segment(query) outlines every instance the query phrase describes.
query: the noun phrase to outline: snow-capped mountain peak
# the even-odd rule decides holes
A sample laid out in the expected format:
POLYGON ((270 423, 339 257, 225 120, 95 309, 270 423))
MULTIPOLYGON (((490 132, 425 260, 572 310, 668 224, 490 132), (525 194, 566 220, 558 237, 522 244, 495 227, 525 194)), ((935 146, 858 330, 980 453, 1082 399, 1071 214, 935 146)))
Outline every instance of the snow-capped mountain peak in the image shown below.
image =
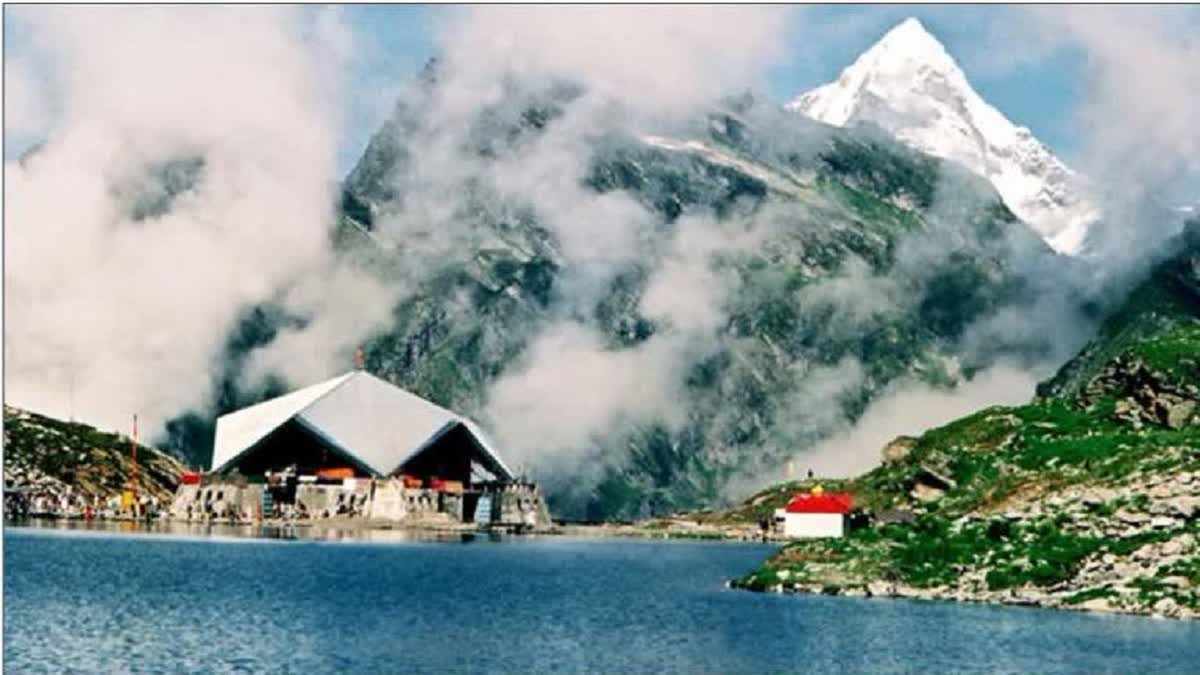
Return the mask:
POLYGON ((1056 251, 1078 253, 1086 234, 1087 226, 1096 219, 1096 210, 1076 192, 1077 177, 1024 127, 1015 125, 974 91, 961 68, 941 43, 916 18, 908 18, 892 29, 841 73, 837 80, 813 89, 789 103, 786 107, 837 127, 867 120, 894 134, 901 141, 929 154, 958 162, 991 181, 1011 211, 1038 231, 1056 251))

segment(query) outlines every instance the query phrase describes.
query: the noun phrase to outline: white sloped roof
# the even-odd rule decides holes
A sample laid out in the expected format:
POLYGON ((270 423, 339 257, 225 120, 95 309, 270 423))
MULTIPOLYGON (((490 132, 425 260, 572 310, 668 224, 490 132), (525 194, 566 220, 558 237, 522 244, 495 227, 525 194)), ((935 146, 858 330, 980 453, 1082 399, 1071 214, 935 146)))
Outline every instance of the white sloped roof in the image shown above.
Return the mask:
POLYGON ((443 432, 457 424, 462 424, 472 433, 489 462, 489 470, 499 469, 500 478, 512 479, 513 474, 498 456, 486 437, 473 422, 363 371, 356 371, 218 418, 212 466, 219 471, 272 431, 290 420, 295 419, 379 474, 388 475, 443 432))
POLYGON ((350 378, 355 373, 348 373, 343 375, 222 416, 217 419, 212 462, 212 467, 220 467, 247 449, 350 378))

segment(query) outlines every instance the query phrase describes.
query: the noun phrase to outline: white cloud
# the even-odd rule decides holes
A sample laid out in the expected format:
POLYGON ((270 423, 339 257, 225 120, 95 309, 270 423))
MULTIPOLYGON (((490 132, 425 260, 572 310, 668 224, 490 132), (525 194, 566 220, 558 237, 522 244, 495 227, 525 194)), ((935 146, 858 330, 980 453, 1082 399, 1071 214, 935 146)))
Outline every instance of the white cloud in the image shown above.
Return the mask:
POLYGON ((690 6, 497 6, 473 9, 449 28, 442 41, 449 68, 465 78, 458 94, 486 98, 498 94, 496 73, 521 73, 535 79, 566 76, 583 82, 601 97, 618 96, 656 112, 686 110, 695 103, 762 84, 769 66, 791 57, 784 41, 787 22, 796 10, 788 7, 690 6))
MULTIPOLYGON (((802 478, 810 469, 817 477, 856 477, 880 464, 882 447, 900 435, 919 436, 926 431, 993 405, 1017 405, 1027 402, 1033 395, 1037 379, 1026 370, 1006 365, 997 365, 952 390, 934 388, 924 384, 903 381, 894 383, 873 402, 853 425, 843 423, 842 430, 814 446, 800 450, 772 466, 730 484, 725 492, 731 500, 739 500, 771 484, 802 478)), ((845 390, 846 377, 854 371, 842 368, 826 376, 826 391, 835 395, 845 390)))
POLYGON ((535 339, 528 349, 524 361, 503 377, 491 388, 487 416, 503 445, 510 449, 516 461, 548 461, 561 454, 575 455, 588 448, 595 436, 609 433, 612 429, 671 415, 680 394, 677 372, 670 365, 679 365, 674 346, 664 342, 650 343, 640 349, 606 350, 600 336, 585 326, 573 323, 551 325, 535 339))
POLYGON ((882 446, 900 435, 919 435, 925 431, 990 406, 1023 404, 1032 398, 1037 379, 1026 370, 1007 366, 996 366, 952 390, 937 389, 926 385, 901 382, 892 386, 872 403, 853 427, 794 457, 796 465, 810 468, 820 476, 849 477, 865 472, 880 463, 882 446))
MULTIPOLYGON (((327 65, 345 58, 350 45, 335 15, 323 14, 307 40, 304 15, 282 7, 75 7, 23 8, 36 48, 49 57, 50 75, 62 87, 62 118, 43 149, 24 166, 5 164, 6 389, 9 402, 65 417, 73 405, 76 417, 106 427, 124 427, 130 413, 140 410, 146 429, 157 430, 169 416, 207 405, 211 373, 235 318, 246 305, 272 300, 303 276, 330 264, 327 236, 333 210, 334 157, 338 141, 338 72, 327 65), (205 158, 200 184, 178 197, 169 212, 137 222, 130 218, 129 197, 141 189, 152 190, 153 166, 192 155, 205 158)), ((341 346, 345 336, 329 335, 335 346, 308 341, 309 355, 323 356, 341 346)), ((320 311, 322 301, 315 299, 304 308, 320 311)), ((313 322, 328 334, 325 320, 313 322)))
POLYGON ((1092 246, 1117 274, 1136 272, 1178 225, 1161 210, 1161 199, 1200 198, 1200 127, 1194 122, 1200 115, 1200 44, 1195 37, 1200 29, 1200 11, 1188 6, 1041 6, 1024 8, 1008 21, 996 24, 993 42, 1008 45, 1002 53, 1010 56, 997 66, 1012 66, 1070 51, 1084 57, 1080 97, 1071 122, 1082 144, 1075 168, 1088 177, 1104 213, 1103 221, 1093 230, 1092 246))

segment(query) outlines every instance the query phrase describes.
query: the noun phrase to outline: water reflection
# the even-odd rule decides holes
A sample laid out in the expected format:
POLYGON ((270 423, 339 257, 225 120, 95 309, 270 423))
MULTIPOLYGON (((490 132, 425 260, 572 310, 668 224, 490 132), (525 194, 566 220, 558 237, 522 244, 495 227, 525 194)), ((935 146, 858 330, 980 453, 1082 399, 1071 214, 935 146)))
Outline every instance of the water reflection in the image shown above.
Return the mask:
POLYGON ((168 535, 175 538, 222 539, 237 538, 294 541, 380 543, 500 541, 503 537, 499 532, 447 531, 385 527, 369 528, 360 526, 340 527, 335 524, 287 523, 265 524, 234 524, 173 521, 137 521, 75 520, 30 518, 19 521, 6 523, 6 528, 70 531, 81 533, 136 535, 168 535))

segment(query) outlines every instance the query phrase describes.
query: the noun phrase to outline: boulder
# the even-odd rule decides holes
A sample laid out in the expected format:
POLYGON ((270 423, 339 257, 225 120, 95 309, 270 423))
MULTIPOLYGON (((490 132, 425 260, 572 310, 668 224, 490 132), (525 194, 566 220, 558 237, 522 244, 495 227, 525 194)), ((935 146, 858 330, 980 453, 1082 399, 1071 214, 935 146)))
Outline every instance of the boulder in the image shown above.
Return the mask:
POLYGON ((920 501, 932 501, 941 498, 947 490, 954 489, 957 485, 953 479, 930 467, 922 465, 914 478, 914 483, 909 495, 920 501))
POLYGON ((935 501, 941 498, 945 494, 945 490, 924 483, 918 482, 909 493, 911 497, 919 501, 926 502, 935 501))
POLYGON ((1164 499, 1159 501, 1156 501, 1149 506, 1148 511, 1151 515, 1156 516, 1169 515, 1173 513, 1174 511, 1170 503, 1164 499))
POLYGON ((1172 496, 1175 491, 1171 484, 1161 483, 1153 486, 1148 492, 1148 496, 1154 499, 1163 499, 1172 496))
POLYGON ((1168 617, 1177 617, 1180 613, 1180 605, 1172 598, 1166 597, 1157 601, 1153 606, 1154 611, 1158 614, 1168 617))
POLYGON ((1153 529, 1170 529, 1179 525, 1179 522, 1174 518, 1167 516, 1156 516, 1151 519, 1150 524, 1153 529))
POLYGON ((1143 563, 1157 559, 1158 555, 1153 545, 1146 545, 1148 546, 1143 546, 1132 553, 1131 559, 1137 562, 1143 563))
POLYGON ((1151 516, 1145 513, 1122 510, 1117 512, 1114 516, 1118 522, 1128 525, 1140 526, 1150 522, 1151 516))
POLYGON ((1166 502, 1170 509, 1169 513, 1178 516, 1187 520, 1191 520, 1200 516, 1200 497, 1190 496, 1178 496, 1166 502))
POLYGON ((1135 564, 1122 562, 1113 566, 1113 572, 1117 578, 1126 579, 1131 578, 1141 573, 1141 567, 1135 564))
POLYGON ((1136 400, 1129 398, 1125 398, 1117 401, 1114 406, 1114 410, 1111 416, 1117 421, 1121 421, 1131 423, 1136 427, 1141 425, 1142 411, 1136 400))
POLYGON ((881 452, 884 463, 892 463, 897 462, 908 456, 919 440, 915 437, 907 436, 899 436, 884 446, 881 452))
POLYGON ((1164 411, 1161 416, 1163 421, 1166 426, 1172 429, 1181 429, 1190 423, 1197 406, 1196 401, 1186 400, 1173 403, 1164 404, 1164 411))
POLYGON ((1086 601, 1078 605, 1083 610, 1098 612, 1114 612, 1114 608, 1107 597, 1097 597, 1086 601))
POLYGON ((868 584, 866 588, 867 597, 887 597, 895 594, 895 587, 891 584, 881 581, 875 581, 868 584))
POLYGON ((1160 548, 1160 553, 1164 556, 1175 556, 1182 552, 1183 546, 1182 542, 1178 539, 1172 539, 1162 544, 1160 548))

